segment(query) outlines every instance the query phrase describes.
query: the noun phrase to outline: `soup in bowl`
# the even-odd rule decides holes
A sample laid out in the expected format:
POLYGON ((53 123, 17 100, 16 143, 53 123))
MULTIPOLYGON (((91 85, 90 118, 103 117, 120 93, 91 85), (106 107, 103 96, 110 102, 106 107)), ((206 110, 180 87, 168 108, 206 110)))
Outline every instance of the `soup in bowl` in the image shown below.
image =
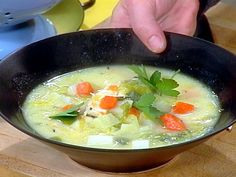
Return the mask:
POLYGON ((208 42, 195 38, 170 33, 166 33, 168 44, 166 51, 160 54, 154 54, 147 49, 129 29, 111 29, 107 30, 94 30, 62 35, 43 40, 30 45, 13 54, 0 63, 0 102, 5 104, 0 104, 1 116, 16 128, 33 137, 67 154, 74 160, 88 167, 106 171, 125 172, 145 170, 164 164, 181 152, 201 143, 213 135, 231 126, 235 121, 235 87, 236 75, 234 71, 236 67, 236 61, 234 55, 208 42))
POLYGON ((32 127, 36 132, 46 138, 65 143, 87 147, 111 149, 133 149, 154 148, 176 144, 191 140, 202 136, 212 130, 218 120, 221 110, 218 98, 210 88, 196 80, 185 75, 168 70, 151 67, 133 65, 129 66, 124 65, 114 66, 109 65, 84 69, 62 75, 45 82, 33 90, 27 97, 23 105, 22 110, 25 119, 28 125, 32 127))

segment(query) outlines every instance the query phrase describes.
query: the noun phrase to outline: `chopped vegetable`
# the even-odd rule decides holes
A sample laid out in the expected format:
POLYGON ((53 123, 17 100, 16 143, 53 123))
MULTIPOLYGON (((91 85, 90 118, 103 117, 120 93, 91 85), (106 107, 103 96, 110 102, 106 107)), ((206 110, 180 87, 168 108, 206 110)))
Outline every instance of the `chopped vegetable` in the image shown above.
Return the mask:
POLYGON ((177 102, 172 108, 172 112, 176 114, 186 114, 194 111, 195 107, 194 109, 194 105, 188 103, 182 102, 177 102))
POLYGON ((76 90, 76 95, 79 96, 89 96, 93 91, 94 93, 94 90, 92 86, 89 82, 82 82, 78 84, 77 83, 76 90))
POLYGON ((92 146, 107 145, 112 145, 113 141, 113 136, 103 135, 92 135, 88 136, 87 146, 88 145, 92 146))
POLYGON ((136 102, 140 99, 141 95, 133 91, 132 91, 126 96, 129 98, 135 102, 136 102))
POLYGON ((127 145, 128 144, 130 140, 128 138, 120 137, 114 137, 114 141, 122 145, 127 145))
POLYGON ((140 126, 138 120, 135 116, 131 115, 129 115, 126 119, 124 123, 122 123, 119 130, 112 133, 117 137, 124 138, 126 138, 130 140, 137 138, 139 135, 139 130, 140 126))
POLYGON ((128 80, 121 83, 119 87, 119 91, 126 95, 128 94, 128 95, 133 92, 134 93, 138 93, 136 94, 141 95, 147 93, 152 93, 151 89, 147 86, 143 84, 140 80, 136 79, 132 79, 134 80, 128 80))
POLYGON ((73 104, 69 104, 67 105, 66 105, 63 107, 62 108, 63 111, 65 111, 72 108, 73 106, 73 104))
POLYGON ((136 115, 134 116, 139 117, 140 113, 140 111, 134 107, 131 107, 128 113, 129 114, 136 115))
POLYGON ((86 120, 86 124, 87 123, 93 127, 94 127, 94 131, 95 129, 97 130, 104 133, 109 131, 112 127, 118 125, 120 122, 118 118, 116 118, 113 114, 109 113, 104 115, 103 115, 93 119, 90 119, 86 120))
POLYGON ((118 99, 116 97, 110 96, 106 96, 102 98, 100 102, 100 108, 104 109, 108 109, 108 110, 113 108, 117 105, 118 99))
POLYGON ((129 99, 125 99, 127 100, 122 101, 119 107, 113 110, 120 110, 118 109, 122 110, 120 112, 122 113, 119 114, 115 114, 117 115, 119 115, 117 116, 121 118, 127 116, 129 113, 129 111, 133 104, 133 101, 129 99))
POLYGON ((182 120, 175 116, 171 114, 165 114, 160 117, 160 118, 163 123, 165 127, 166 128, 170 130, 179 131, 187 130, 186 129, 186 127, 182 120))
POLYGON ((108 87, 108 91, 109 90, 116 92, 118 91, 118 86, 116 85, 111 85, 108 87))
POLYGON ((150 143, 149 140, 136 140, 132 141, 132 148, 135 149, 144 149, 149 148, 150 144, 149 146, 150 143))
POLYGON ((164 94, 170 96, 177 97, 180 93, 179 91, 175 90, 173 90, 179 86, 179 85, 176 81, 171 78, 170 79, 162 78, 161 79, 161 74, 159 71, 155 71, 151 76, 150 79, 148 76, 146 70, 144 66, 139 67, 134 65, 128 67, 137 74, 140 81, 144 84, 148 86, 152 91, 157 92, 160 94, 164 94))

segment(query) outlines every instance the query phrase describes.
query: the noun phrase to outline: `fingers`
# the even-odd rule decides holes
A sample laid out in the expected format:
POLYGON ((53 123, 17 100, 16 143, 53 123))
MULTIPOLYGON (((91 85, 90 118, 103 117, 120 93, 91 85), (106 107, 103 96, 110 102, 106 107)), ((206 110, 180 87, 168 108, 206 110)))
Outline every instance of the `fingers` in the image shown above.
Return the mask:
POLYGON ((126 0, 127 6, 127 10, 130 20, 131 26, 136 34, 147 47, 152 51, 158 53, 162 52, 166 47, 166 40, 164 34, 162 30, 156 21, 155 16, 155 1, 139 0, 138 4, 136 0, 128 0, 127 2, 126 0))
POLYGON ((181 34, 190 35, 192 36, 194 33, 196 29, 197 17, 199 6, 199 1, 197 0, 191 0, 193 1, 189 4, 186 4, 188 8, 187 12, 185 7, 184 7, 179 11, 182 12, 183 12, 182 15, 183 18, 182 19, 180 25, 179 23, 180 32, 181 34), (182 32, 181 30, 182 28, 182 32))
POLYGON ((199 0, 161 0, 157 1, 157 0, 121 0, 113 12, 110 22, 110 27, 124 28, 131 27, 144 44, 152 51, 158 53, 162 52, 166 47, 166 40, 164 35, 163 30, 187 35, 193 35, 196 27, 196 19, 198 11, 199 5, 199 0), (158 6, 156 5, 158 1, 158 6))
POLYGON ((197 16, 199 7, 199 0, 192 0, 188 1, 184 0, 178 0, 178 3, 175 4, 175 7, 171 8, 173 9, 169 11, 168 18, 165 18, 165 20, 160 20, 160 22, 159 22, 162 29, 166 31, 171 32, 192 36, 194 33, 196 29, 197 16))
POLYGON ((123 0, 121 0, 117 5, 113 11, 110 21, 110 27, 115 28, 128 28, 132 27, 130 25, 129 15, 128 17, 127 10, 125 4, 123 0))

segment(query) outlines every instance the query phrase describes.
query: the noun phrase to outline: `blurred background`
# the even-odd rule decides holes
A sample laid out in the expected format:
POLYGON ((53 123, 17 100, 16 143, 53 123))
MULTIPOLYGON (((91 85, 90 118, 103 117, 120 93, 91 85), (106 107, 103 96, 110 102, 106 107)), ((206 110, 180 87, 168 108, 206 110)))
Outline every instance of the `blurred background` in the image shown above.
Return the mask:
POLYGON ((0 3, 0 60, 5 59, 3 58, 20 48, 33 42, 56 35, 60 34, 89 29, 101 22, 109 16, 110 16, 115 5, 117 4, 118 0, 47 0, 11 0, 9 1, 5 0, 1 0, 0 3))
POLYGON ((236 5, 236 1, 234 0, 223 0, 221 1, 227 3, 231 4, 236 5))

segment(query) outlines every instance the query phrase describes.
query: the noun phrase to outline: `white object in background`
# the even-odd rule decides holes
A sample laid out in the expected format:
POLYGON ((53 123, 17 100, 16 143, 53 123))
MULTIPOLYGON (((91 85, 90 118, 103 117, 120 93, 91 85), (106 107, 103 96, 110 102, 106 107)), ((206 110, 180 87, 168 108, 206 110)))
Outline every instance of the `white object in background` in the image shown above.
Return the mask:
POLYGON ((0 61, 6 57, 6 56, 20 48, 33 42, 39 41, 39 40, 56 35, 56 31, 55 28, 47 19, 40 15, 39 15, 34 18, 33 19, 21 24, 0 29, 0 61))
POLYGON ((37 15, 41 14, 47 11, 53 7, 61 1, 62 0, 0 0, 0 28, 1 28, 18 24, 33 18, 37 15))

